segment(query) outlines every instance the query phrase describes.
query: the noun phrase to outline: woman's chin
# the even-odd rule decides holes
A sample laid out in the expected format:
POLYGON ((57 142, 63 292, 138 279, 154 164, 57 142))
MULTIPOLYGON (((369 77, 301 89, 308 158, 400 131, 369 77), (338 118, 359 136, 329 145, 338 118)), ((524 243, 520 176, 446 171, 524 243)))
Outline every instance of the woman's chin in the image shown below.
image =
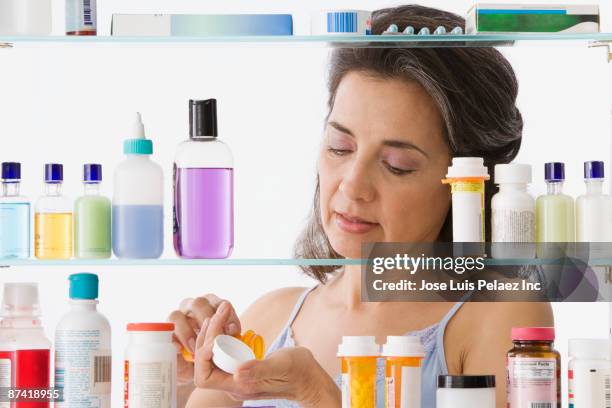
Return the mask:
POLYGON ((352 259, 362 259, 362 244, 371 242, 375 241, 349 240, 336 240, 330 239, 331 245, 335 252, 342 256, 343 258, 352 259))

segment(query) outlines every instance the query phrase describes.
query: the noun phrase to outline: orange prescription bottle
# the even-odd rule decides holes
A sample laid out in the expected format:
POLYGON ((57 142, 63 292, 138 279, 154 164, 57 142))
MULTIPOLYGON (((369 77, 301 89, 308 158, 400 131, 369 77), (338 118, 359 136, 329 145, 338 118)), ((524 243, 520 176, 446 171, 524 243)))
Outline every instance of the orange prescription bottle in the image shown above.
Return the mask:
POLYGON ((386 367, 386 408, 421 408, 421 368, 425 353, 424 348, 419 338, 415 336, 387 336, 387 342, 382 349, 382 356, 385 357, 386 367))
POLYGON ((342 342, 339 346, 337 355, 341 360, 342 386, 342 408, 376 408, 376 390, 377 368, 377 361, 380 355, 380 347, 376 344, 374 336, 343 336, 342 342))
MULTIPOLYGON (((235 336, 233 336, 245 343, 253 352, 257 360, 261 360, 265 357, 265 344, 263 338, 252 330, 247 330, 244 334, 235 336)), ((194 363, 194 356, 186 348, 182 348, 181 353, 185 361, 194 363)))

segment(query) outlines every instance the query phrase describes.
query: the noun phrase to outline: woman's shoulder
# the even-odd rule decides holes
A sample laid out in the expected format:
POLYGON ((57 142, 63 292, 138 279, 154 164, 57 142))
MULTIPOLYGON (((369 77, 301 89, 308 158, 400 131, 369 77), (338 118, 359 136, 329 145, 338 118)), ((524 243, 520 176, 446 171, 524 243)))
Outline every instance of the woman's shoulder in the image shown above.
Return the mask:
POLYGON ((287 323, 296 304, 300 297, 307 289, 303 287, 289 287, 275 290, 263 295, 248 307, 241 317, 241 323, 244 330, 252 329, 257 333, 263 336, 266 344, 271 344, 287 323))
POLYGON ((509 327, 524 326, 535 326, 554 325, 551 304, 547 302, 469 302, 462 306, 462 313, 458 313, 457 320, 458 325, 469 327, 473 330, 479 331, 478 329, 489 331, 497 329, 504 329, 509 327))

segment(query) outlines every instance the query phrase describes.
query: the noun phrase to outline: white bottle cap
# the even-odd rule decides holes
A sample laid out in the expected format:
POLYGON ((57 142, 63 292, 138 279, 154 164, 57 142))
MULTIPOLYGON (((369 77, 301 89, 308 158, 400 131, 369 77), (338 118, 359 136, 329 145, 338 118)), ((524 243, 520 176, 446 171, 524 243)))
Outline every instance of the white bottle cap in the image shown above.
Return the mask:
POLYGON ((245 343, 240 340, 228 335, 220 335, 215 338, 213 346, 213 363, 221 370, 230 374, 235 374, 241 364, 256 358, 253 352, 245 343))
POLYGON ((4 285, 2 307, 2 317, 36 317, 40 316, 39 300, 38 287, 36 283, 5 283, 4 285))
POLYGON ((612 343, 609 339, 569 339, 569 354, 570 358, 593 359, 609 360, 610 358, 612 343))
POLYGON ((447 178, 456 178, 471 177, 488 179, 489 177, 488 171, 484 164, 483 158, 473 157, 457 157, 452 159, 452 165, 448 169, 447 178))
POLYGON ((342 342, 338 347, 337 357, 371 357, 380 355, 380 346, 376 342, 374 336, 343 336, 342 342))
POLYGON ((387 336, 387 343, 382 346, 382 356, 389 357, 425 357, 425 351, 420 339, 415 336, 387 336))
POLYGON ((494 167, 495 179, 495 183, 498 184, 512 183, 517 184, 528 184, 532 182, 532 166, 526 164, 511 163, 513 164, 499 164, 494 167))

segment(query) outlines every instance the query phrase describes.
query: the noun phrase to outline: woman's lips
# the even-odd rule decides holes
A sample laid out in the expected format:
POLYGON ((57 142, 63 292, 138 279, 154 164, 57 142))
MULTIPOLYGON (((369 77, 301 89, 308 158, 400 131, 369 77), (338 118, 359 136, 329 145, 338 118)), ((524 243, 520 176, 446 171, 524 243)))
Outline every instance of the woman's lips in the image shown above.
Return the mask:
POLYGON ((334 215, 335 221, 337 226, 342 230, 349 233, 361 234, 369 232, 379 225, 378 224, 365 221, 356 217, 352 217, 346 214, 335 212, 334 215))

